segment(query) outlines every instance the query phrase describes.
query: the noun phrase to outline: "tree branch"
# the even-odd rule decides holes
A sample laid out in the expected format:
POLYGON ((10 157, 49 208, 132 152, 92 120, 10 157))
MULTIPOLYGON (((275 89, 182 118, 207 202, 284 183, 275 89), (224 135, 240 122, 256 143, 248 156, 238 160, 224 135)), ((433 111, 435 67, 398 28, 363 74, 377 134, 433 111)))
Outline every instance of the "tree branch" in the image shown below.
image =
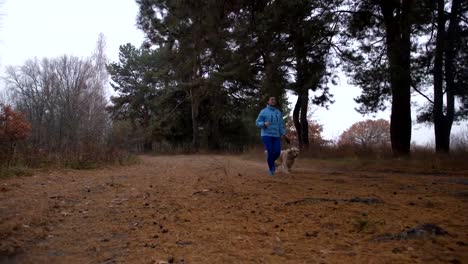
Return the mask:
POLYGON ((380 42, 381 42, 385 41, 385 37, 382 37, 382 38, 376 41, 373 41, 375 42, 368 44, 371 46, 372 46, 380 42))
POLYGON ((411 85, 414 90, 426 99, 431 103, 434 104, 434 101, 432 100, 426 95, 419 90, 416 86, 416 85, 413 84, 411 85))
POLYGON ((460 16, 460 20, 467 24, 468 24, 468 18, 466 16, 462 15, 460 16))
POLYGON ((349 59, 348 59, 343 55, 344 53, 338 46, 333 43, 328 39, 326 39, 327 43, 329 44, 331 48, 333 48, 340 58, 347 61, 352 63, 354 65, 359 65, 359 64, 349 59))
MULTIPOLYGON (((346 13, 353 14, 366 13, 363 11, 359 11, 343 10, 337 10, 332 12, 333 13, 346 13)), ((371 12, 369 12, 372 16, 380 20, 382 19, 382 17, 371 12)))

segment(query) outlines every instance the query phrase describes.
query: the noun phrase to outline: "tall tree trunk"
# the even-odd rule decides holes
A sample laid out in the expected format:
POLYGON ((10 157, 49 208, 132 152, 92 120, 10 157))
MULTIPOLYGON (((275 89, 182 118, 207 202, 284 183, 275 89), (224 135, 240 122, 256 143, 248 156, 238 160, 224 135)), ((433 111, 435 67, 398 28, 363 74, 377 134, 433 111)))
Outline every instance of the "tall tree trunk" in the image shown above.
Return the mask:
POLYGON ((218 117, 214 117, 210 122, 210 131, 209 144, 211 149, 217 150, 221 148, 221 134, 219 130, 219 126, 220 118, 218 117))
POLYGON ((144 131, 144 141, 143 148, 144 152, 151 152, 153 149, 153 145, 152 134, 150 130, 150 120, 151 118, 150 113, 148 109, 146 109, 144 113, 142 126, 144 131))
POLYGON ((199 150, 200 144, 199 121, 199 107, 202 96, 201 93, 202 83, 201 85, 200 79, 202 75, 201 68, 200 55, 198 51, 199 44, 198 39, 195 42, 195 51, 193 58, 192 73, 191 73, 189 93, 191 105, 192 134, 192 150, 196 152, 199 150))
POLYGON ((296 65, 296 70, 297 74, 296 79, 296 90, 298 94, 298 100, 295 106, 293 114, 293 119, 296 130, 298 138, 299 144, 300 149, 309 149, 308 122, 307 116, 308 112, 308 93, 309 87, 305 87, 306 71, 306 56, 305 43, 302 29, 300 27, 292 31, 292 36, 294 40, 296 65))
POLYGON ((293 121, 296 131, 296 132, 300 150, 301 149, 303 148, 302 131, 300 119, 301 106, 302 96, 299 92, 299 94, 293 112, 293 121))
MULTIPOLYGON (((449 23, 447 32, 445 36, 445 42, 443 46, 445 58, 445 68, 446 98, 447 108, 443 122, 440 126, 440 131, 439 139, 436 133, 436 152, 441 153, 448 153, 450 150, 450 138, 452 125, 453 125, 455 109, 455 100, 454 96, 455 84, 454 77, 455 79, 455 66, 454 64, 456 48, 457 28, 460 21, 459 14, 461 7, 461 0, 453 0, 449 17, 449 23)), ((445 16, 443 7, 438 9, 439 15, 445 16)), ((445 19, 442 17, 437 23, 443 23, 445 31, 445 19)), ((438 28, 443 26, 438 26, 438 28)))
POLYGON ((447 19, 444 8, 445 4, 445 0, 437 0, 437 31, 436 46, 434 66, 434 106, 433 111, 436 148, 436 153, 448 153, 450 150, 450 136, 454 118, 455 106, 454 91, 455 87, 454 78, 454 70, 455 44, 457 36, 456 29, 458 25, 461 0, 453 0, 452 2, 450 15, 448 16, 449 24, 447 32, 445 27, 447 19), (446 114, 444 112, 444 76, 445 78, 446 114))
POLYGON ((198 120, 199 112, 199 99, 196 95, 194 91, 196 88, 192 87, 191 89, 190 87, 191 110, 192 128, 192 147, 194 151, 198 151, 200 142, 199 141, 199 124, 198 120))
POLYGON ((279 102, 282 96, 284 89, 282 86, 282 78, 279 67, 281 62, 278 60, 282 59, 276 56, 272 56, 265 54, 262 55, 264 62, 265 77, 262 84, 264 93, 269 97, 276 97, 278 102, 279 102))
POLYGON ((144 152, 151 152, 153 148, 152 140, 147 138, 146 140, 145 138, 144 146, 143 144, 144 152))
POLYGON ((307 90, 305 88, 306 92, 303 96, 301 102, 301 111, 300 115, 301 121, 301 135, 303 144, 302 149, 307 150, 309 149, 309 126, 307 117, 308 111, 308 100, 309 100, 307 90))
POLYGON ((216 149, 214 150, 220 149, 221 145, 221 136, 220 129, 221 111, 220 100, 219 95, 216 93, 212 95, 211 99, 211 103, 212 107, 210 113, 209 139, 208 143, 211 149, 216 149))
POLYGON ((409 21, 414 4, 414 0, 405 0, 401 3, 393 1, 382 1, 380 4, 384 19, 386 30, 386 37, 387 55, 389 59, 390 67, 390 77, 392 96, 392 104, 391 123, 390 127, 392 150, 395 156, 408 155, 410 151, 411 131, 411 99, 410 95, 411 87, 410 54, 411 41, 410 36, 411 25, 409 21))
POLYGON ((444 62, 445 38, 445 12, 444 10, 445 0, 438 0, 437 3, 437 30, 436 45, 434 61, 434 96, 433 117, 436 148, 436 153, 449 152, 447 138, 448 136, 446 126, 446 117, 444 114, 444 107, 443 98, 444 94, 443 90, 444 86, 443 80, 444 76, 443 66, 444 62))
POLYGON ((309 128, 307 115, 308 111, 308 90, 304 88, 305 92, 301 90, 298 94, 298 98, 293 111, 293 121, 296 132, 299 145, 299 148, 307 150, 309 147, 309 128))

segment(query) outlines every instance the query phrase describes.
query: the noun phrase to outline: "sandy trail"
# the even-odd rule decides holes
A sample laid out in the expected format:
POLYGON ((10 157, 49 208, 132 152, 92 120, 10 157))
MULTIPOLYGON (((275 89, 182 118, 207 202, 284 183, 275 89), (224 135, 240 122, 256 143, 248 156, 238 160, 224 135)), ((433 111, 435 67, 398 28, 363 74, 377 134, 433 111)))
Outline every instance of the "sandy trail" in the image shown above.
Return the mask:
POLYGON ((375 170, 345 169, 328 162, 301 159, 291 175, 278 174, 274 178, 267 175, 264 162, 237 156, 207 155, 175 156, 142 156, 143 164, 127 167, 115 167, 91 171, 78 171, 70 170, 39 174, 29 177, 11 178, 0 181, 0 263, 286 263, 468 263, 468 177, 465 173, 411 174, 388 170, 375 170), (390 237, 384 234, 396 234, 424 223, 436 224, 449 234, 420 236, 413 238, 390 237))

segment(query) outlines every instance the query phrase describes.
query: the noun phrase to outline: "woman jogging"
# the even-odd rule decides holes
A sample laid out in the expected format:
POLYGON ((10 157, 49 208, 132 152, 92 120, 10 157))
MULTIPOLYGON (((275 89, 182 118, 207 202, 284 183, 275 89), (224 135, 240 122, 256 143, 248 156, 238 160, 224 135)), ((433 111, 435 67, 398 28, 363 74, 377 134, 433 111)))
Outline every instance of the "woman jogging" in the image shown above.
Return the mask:
POLYGON ((267 157, 267 161, 269 169, 269 173, 272 177, 275 172, 275 160, 279 157, 281 150, 281 137, 283 137, 287 143, 289 140, 285 135, 286 131, 284 125, 281 111, 276 108, 277 102, 275 97, 270 97, 268 100, 267 107, 261 110, 257 118, 256 123, 257 127, 261 128, 261 137, 268 154, 267 157))

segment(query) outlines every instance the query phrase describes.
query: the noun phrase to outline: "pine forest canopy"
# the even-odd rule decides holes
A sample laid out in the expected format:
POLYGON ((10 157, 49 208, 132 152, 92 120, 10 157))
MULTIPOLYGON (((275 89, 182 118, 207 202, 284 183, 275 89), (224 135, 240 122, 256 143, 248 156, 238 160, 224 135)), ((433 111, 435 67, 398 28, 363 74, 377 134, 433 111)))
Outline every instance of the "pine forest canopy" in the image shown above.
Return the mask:
POLYGON ((146 40, 139 49, 128 45, 121 46, 121 60, 108 66, 118 95, 111 100, 115 103, 112 111, 115 117, 126 119, 144 132, 147 149, 151 149, 152 141, 184 142, 196 150, 201 145, 217 148, 248 145, 257 140, 253 120, 268 96, 277 96, 284 102, 287 91, 293 92, 298 98, 292 110, 283 105, 283 111, 291 111, 298 142, 301 148, 309 148, 309 125, 308 115, 310 103, 325 107, 333 101, 327 85, 336 81, 338 68, 345 70, 354 84, 362 88, 362 95, 354 100, 360 104, 359 113, 369 113, 384 109, 386 100, 391 102, 391 118, 390 131, 392 148, 396 156, 409 154, 411 135, 411 95, 417 93, 425 94, 429 104, 418 120, 435 123, 437 150, 448 151, 450 129, 455 118, 464 118, 466 114, 467 2, 462 0, 442 1, 375 1, 371 0, 351 1, 240 1, 136 0, 139 6, 138 27, 146 34, 146 40), (309 91, 315 95, 309 99, 309 91))
POLYGON ((336 85, 339 72, 345 72, 352 82, 363 90, 355 100, 359 105, 357 111, 364 114, 380 111, 390 105, 390 140, 394 155, 406 155, 410 153, 411 127, 414 120, 434 124, 437 152, 449 152, 451 128, 454 122, 466 119, 468 102, 468 2, 461 0, 405 0, 395 1, 373 0, 330 0, 326 1, 298 0, 283 1, 261 0, 256 1, 200 0, 136 0, 138 7, 137 27, 145 33, 145 40, 139 48, 129 44, 121 45, 118 61, 106 64, 115 93, 111 98, 111 105, 106 108, 102 90, 107 77, 98 55, 86 61, 70 56, 55 59, 31 60, 21 67, 9 69, 8 85, 15 92, 17 108, 27 111, 26 116, 32 124, 32 139, 39 145, 54 148, 85 138, 96 138, 105 142, 106 125, 92 131, 80 124, 85 121, 94 124, 109 124, 107 113, 111 115, 114 136, 121 142, 146 150, 178 147, 195 151, 200 148, 240 150, 260 142, 254 120, 269 96, 276 96, 298 144, 305 151, 311 145, 326 143, 310 129, 318 124, 310 119, 311 107, 327 107, 335 101, 328 85, 336 85), (427 105, 412 106, 411 101, 418 94, 427 99, 427 105), (297 99, 291 110, 286 103, 287 93, 296 95, 297 99), (61 139, 53 144, 46 142, 53 134, 61 139), (412 118, 411 111, 417 108, 419 115, 412 118), (76 113, 68 110, 74 107, 81 109, 76 113))

